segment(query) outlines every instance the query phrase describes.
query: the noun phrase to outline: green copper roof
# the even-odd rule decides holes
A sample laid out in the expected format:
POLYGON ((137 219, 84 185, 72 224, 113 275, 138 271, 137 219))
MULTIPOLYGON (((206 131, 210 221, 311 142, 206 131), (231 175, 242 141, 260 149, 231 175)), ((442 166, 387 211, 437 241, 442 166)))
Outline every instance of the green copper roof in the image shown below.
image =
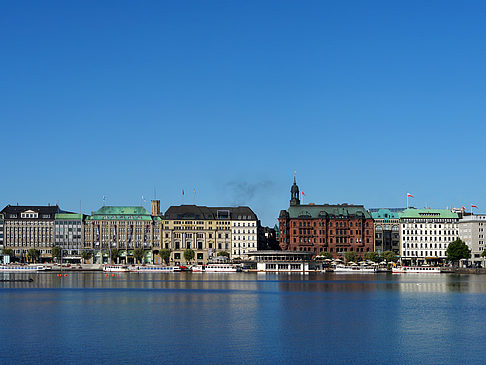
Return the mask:
POLYGON ((303 205, 293 206, 289 207, 288 212, 290 218, 310 218, 341 217, 345 218, 358 217, 371 218, 371 214, 361 205, 351 205, 344 204, 340 205, 303 205))
POLYGON ((55 219, 58 220, 82 220, 83 216, 82 214, 70 213, 56 213, 55 215, 55 219))
POLYGON ((388 209, 384 208, 383 208, 381 209, 380 209, 376 212, 372 212, 371 214, 373 219, 385 219, 383 220, 390 219, 399 219, 399 215, 397 212, 393 212, 388 209))
POLYGON ((398 214, 401 219, 405 218, 458 218, 458 214, 446 209, 419 209, 409 208, 398 214))
POLYGON ((144 207, 140 206, 104 206, 91 214, 90 220, 152 220, 152 216, 144 207))

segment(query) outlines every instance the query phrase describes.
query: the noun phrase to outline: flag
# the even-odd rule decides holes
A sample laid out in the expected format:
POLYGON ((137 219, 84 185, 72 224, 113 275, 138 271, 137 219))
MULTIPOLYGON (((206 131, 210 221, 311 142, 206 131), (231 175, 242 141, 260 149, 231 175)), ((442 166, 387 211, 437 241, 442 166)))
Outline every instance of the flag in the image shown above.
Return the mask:
POLYGON ((182 189, 182 195, 184 195, 184 189, 182 189))
POLYGON ((304 196, 305 196, 305 194, 302 190, 301 194, 304 196))
POLYGON ((407 197, 414 197, 412 194, 408 193, 407 192, 407 197))
POLYGON ((471 208, 479 208, 475 205, 471 204, 471 208))

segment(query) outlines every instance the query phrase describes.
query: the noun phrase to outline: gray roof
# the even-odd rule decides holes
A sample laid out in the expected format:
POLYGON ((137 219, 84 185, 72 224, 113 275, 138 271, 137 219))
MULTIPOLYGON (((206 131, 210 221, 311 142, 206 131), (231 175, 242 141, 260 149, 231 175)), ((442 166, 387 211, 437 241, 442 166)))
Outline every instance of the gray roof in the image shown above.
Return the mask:
POLYGON ((183 205, 179 206, 170 206, 164 215, 164 219, 183 219, 206 220, 226 219, 229 220, 257 220, 257 216, 250 208, 245 206, 233 207, 211 207, 191 205, 183 205))
MULTIPOLYGON (((323 219, 328 218, 361 218, 370 219, 371 215, 364 207, 363 205, 356 205, 346 204, 334 205, 327 204, 323 205, 304 205, 290 206, 288 210, 288 218, 300 218, 304 219, 319 218, 323 219)), ((285 211, 281 211, 282 219, 285 215, 285 211)))

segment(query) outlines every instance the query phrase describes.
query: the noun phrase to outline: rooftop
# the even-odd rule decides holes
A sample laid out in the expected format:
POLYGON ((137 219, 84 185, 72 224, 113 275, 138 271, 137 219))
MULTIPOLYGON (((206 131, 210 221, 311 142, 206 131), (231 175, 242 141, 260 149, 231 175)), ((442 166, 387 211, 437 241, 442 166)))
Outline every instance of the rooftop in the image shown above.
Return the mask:
POLYGON ((192 205, 183 205, 179 206, 170 206, 164 215, 165 219, 175 219, 212 220, 220 219, 225 220, 258 220, 256 215, 248 206, 228 207, 212 207, 192 205))
POLYGON ((323 205, 306 205, 290 206, 288 210, 289 218, 324 218, 328 217, 337 218, 353 218, 357 217, 366 219, 371 218, 371 214, 365 209, 363 205, 354 205, 348 204, 332 205, 327 204, 323 205))
POLYGON ((438 218, 447 219, 445 218, 455 219, 459 218, 457 213, 454 213, 447 209, 421 209, 409 208, 398 214, 401 219, 406 218, 438 218))

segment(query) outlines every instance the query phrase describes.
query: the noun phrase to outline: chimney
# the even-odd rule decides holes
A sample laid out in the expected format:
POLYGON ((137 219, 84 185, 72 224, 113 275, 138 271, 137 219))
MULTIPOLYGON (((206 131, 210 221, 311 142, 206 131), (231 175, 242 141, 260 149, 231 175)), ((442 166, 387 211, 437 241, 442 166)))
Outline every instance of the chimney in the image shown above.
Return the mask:
POLYGON ((151 203, 151 215, 154 216, 159 216, 160 214, 160 200, 152 200, 151 203))

